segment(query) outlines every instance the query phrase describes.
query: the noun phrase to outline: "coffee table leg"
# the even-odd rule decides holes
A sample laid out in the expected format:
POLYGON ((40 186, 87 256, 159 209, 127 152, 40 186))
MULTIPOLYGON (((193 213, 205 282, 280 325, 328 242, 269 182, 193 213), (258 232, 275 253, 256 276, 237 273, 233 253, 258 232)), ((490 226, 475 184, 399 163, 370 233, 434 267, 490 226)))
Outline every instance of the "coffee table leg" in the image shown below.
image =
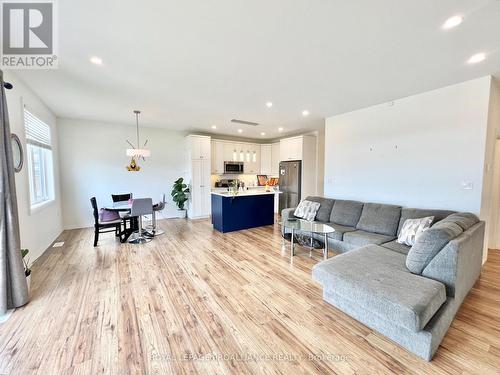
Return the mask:
POLYGON ((312 257, 313 243, 313 234, 314 233, 310 232, 310 255, 309 253, 310 258, 312 257))
POLYGON ((324 260, 327 260, 328 258, 328 241, 327 234, 325 234, 324 237, 324 260))
POLYGON ((291 259, 293 259, 294 253, 294 230, 292 227, 291 234, 291 259))

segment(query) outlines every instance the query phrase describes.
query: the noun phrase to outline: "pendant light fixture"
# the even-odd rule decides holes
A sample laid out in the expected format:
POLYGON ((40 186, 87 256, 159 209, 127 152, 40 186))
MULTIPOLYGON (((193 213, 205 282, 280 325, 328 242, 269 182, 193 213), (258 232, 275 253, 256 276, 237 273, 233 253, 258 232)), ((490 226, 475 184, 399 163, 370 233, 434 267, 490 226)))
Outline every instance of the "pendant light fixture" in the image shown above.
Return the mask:
POLYGON ((142 158, 144 161, 146 157, 150 157, 151 153, 149 149, 145 148, 148 142, 147 139, 141 149, 140 147, 140 143, 139 126, 138 117, 141 112, 138 110, 133 110, 136 117, 136 125, 137 147, 132 144, 128 139, 127 142, 132 148, 126 149, 126 155, 132 158, 130 163, 131 164, 127 166, 127 170, 132 171, 139 171, 140 167, 137 163, 137 158, 142 158))

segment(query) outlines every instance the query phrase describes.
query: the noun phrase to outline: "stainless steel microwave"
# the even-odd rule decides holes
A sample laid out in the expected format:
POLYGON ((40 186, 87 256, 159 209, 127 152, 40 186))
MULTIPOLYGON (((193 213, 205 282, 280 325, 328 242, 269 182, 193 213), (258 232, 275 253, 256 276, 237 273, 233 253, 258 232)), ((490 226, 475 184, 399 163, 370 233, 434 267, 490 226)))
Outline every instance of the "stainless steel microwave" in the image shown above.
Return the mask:
POLYGON ((227 174, 243 174, 244 172, 244 164, 243 162, 225 161, 224 164, 224 173, 227 174))

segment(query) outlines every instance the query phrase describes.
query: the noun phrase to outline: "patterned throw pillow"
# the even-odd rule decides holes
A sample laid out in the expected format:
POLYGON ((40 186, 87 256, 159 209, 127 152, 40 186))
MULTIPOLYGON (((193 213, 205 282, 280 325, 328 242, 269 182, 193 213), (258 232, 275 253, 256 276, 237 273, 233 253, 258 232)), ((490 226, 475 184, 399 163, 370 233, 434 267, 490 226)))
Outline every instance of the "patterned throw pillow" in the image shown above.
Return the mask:
POLYGON ((320 207, 320 203, 306 200, 302 200, 296 209, 294 213, 295 216, 304 219, 308 221, 314 221, 316 214, 320 207))
POLYGON ((434 219, 433 216, 426 217, 417 219, 407 219, 404 223, 397 240, 398 243, 407 245, 412 246, 415 244, 416 238, 426 230, 429 229, 434 219))

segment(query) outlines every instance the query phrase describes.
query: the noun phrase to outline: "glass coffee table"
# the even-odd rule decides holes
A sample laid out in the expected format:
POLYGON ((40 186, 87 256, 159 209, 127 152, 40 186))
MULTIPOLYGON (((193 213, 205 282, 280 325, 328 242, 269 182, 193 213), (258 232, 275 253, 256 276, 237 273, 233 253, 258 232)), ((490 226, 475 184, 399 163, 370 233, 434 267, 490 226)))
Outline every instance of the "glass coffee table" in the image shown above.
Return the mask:
MULTIPOLYGON (((287 219, 278 223, 284 228, 283 232, 287 229, 291 230, 291 260, 295 254, 294 243, 295 233, 309 233, 311 236, 311 241, 314 234, 324 235, 324 241, 323 256, 324 260, 328 259, 328 242, 327 235, 334 232, 334 228, 324 224, 316 222, 312 222, 301 219, 287 219)), ((284 238, 282 234, 283 242, 285 238, 284 238)), ((311 244, 311 252, 312 250, 312 242, 311 244)))

